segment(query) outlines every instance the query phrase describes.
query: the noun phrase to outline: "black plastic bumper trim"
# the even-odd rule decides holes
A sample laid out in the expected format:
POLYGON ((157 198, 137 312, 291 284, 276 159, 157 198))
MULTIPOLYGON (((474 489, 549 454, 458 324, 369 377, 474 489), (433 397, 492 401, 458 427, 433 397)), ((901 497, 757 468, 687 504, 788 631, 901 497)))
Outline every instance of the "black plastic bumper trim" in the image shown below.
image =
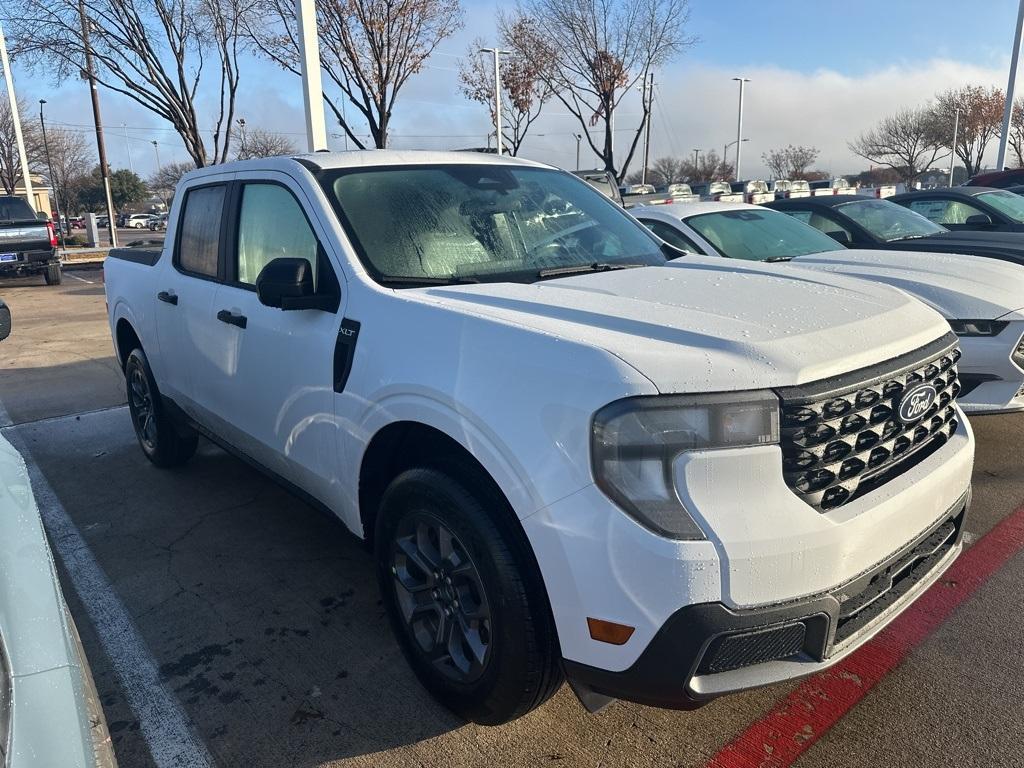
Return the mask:
MULTIPOLYGON (((825 594, 792 602, 753 609, 735 610, 717 602, 684 606, 669 617, 630 669, 619 672, 609 671, 567 659, 563 660, 565 672, 575 689, 582 689, 604 696, 662 708, 688 710, 698 708, 710 702, 714 697, 694 697, 688 691, 690 680, 695 676, 709 647, 723 637, 802 622, 807 626, 804 653, 811 661, 824 662, 837 650, 845 652, 848 641, 835 650, 834 640, 843 601, 868 588, 874 577, 885 572, 951 520, 956 521, 957 531, 953 545, 958 544, 962 538, 971 495, 969 490, 943 517, 909 543, 877 565, 825 594)), ((921 574, 918 582, 928 575, 921 574)))

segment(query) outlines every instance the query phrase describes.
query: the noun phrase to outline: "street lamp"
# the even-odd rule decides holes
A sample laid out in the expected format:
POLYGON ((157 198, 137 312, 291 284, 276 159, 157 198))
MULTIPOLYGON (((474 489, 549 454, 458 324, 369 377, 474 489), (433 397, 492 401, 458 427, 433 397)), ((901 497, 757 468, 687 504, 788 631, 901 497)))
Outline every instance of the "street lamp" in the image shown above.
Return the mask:
POLYGON ((701 151, 700 149, 696 148, 693 149, 694 155, 694 169, 695 167, 695 170, 699 160, 699 155, 701 151))
POLYGON ((40 98, 40 119, 43 139, 51 185, 54 191, 54 202, 57 218, 57 228, 62 250, 66 250, 66 244, 64 239, 63 226, 58 193, 49 150, 43 108, 47 101, 40 98))
MULTIPOLYGON (((728 153, 728 149, 737 143, 735 140, 724 145, 722 159, 723 163, 726 162, 727 155, 728 153)), ((742 141, 745 142, 749 141, 749 138, 743 138, 742 141)))
POLYGON ((162 169, 159 153, 158 147, 158 143, 155 139, 151 143, 153 145, 156 157, 157 170, 158 174, 162 169))
POLYGON ((736 154, 735 175, 737 181, 741 180, 741 156, 743 125, 744 85, 751 81, 744 77, 734 77, 733 80, 739 82, 739 94, 738 117, 736 147, 736 154))
POLYGON ((580 143, 582 139, 582 134, 574 134, 576 142, 576 163, 575 167, 578 171, 580 168, 580 143))
POLYGON ((134 172, 134 167, 132 155, 130 142, 127 129, 126 123, 122 123, 122 127, 126 143, 126 147, 129 164, 129 168, 133 174, 134 172))

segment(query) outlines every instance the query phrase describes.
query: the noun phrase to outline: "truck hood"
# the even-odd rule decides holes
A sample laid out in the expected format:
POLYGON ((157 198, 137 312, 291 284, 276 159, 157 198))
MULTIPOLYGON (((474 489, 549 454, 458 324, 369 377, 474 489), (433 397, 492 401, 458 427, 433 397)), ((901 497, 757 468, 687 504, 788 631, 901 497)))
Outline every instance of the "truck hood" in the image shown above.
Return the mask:
POLYGON ((1024 319, 1021 308, 1024 303, 1024 267, 1010 262, 967 255, 908 251, 860 250, 844 249, 794 258, 790 263, 800 267, 878 281, 904 290, 931 306, 948 319, 979 319, 990 320, 1013 314, 1010 319, 1024 319))
POLYGON ((687 256, 666 265, 570 277, 532 284, 498 283, 418 289, 421 298, 467 314, 481 316, 606 350, 642 373, 662 392, 725 391, 795 385, 830 377, 888 360, 929 343, 950 331, 945 320, 919 301, 887 286, 830 274, 711 257, 687 256))

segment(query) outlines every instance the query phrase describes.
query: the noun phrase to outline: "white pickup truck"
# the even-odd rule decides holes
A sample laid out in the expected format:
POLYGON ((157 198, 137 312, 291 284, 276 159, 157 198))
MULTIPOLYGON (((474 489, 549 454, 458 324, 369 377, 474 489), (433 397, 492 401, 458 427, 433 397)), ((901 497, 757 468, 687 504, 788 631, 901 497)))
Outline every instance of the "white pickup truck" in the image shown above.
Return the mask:
POLYGON ((110 326, 126 376, 130 417, 143 451, 159 467, 188 461, 202 434, 331 512, 374 548, 381 593, 401 649, 424 686, 460 715, 484 723, 502 723, 542 704, 566 676, 588 710, 620 697, 663 707, 694 708, 726 693, 797 677, 828 667, 868 640, 939 577, 961 550, 974 450, 972 432, 955 402, 957 341, 940 315, 899 290, 850 278, 749 264, 740 272, 720 258, 681 256, 598 191, 567 172, 512 158, 462 154, 376 151, 245 161, 192 171, 178 186, 164 250, 115 249, 105 265, 110 326))

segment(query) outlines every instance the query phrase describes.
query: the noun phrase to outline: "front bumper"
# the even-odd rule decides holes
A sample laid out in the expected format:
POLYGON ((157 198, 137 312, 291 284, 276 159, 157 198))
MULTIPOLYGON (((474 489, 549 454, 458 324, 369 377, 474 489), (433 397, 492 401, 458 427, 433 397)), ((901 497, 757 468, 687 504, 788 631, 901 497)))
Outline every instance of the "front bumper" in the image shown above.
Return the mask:
POLYGON ((798 601, 743 610, 735 610, 719 602, 685 606, 671 615, 631 667, 622 671, 611 671, 565 659, 565 672, 574 690, 587 705, 599 706, 611 697, 664 708, 695 709, 722 695, 806 676, 830 667, 871 639, 915 600, 943 574, 960 553, 970 499, 968 491, 944 517, 882 563, 842 585, 823 594, 798 601))
POLYGON ((1013 321, 997 335, 992 337, 959 337, 962 355, 959 365, 962 389, 957 402, 966 413, 975 415, 1024 411, 1024 351, 1017 353, 1024 344, 1024 321, 1013 321))

